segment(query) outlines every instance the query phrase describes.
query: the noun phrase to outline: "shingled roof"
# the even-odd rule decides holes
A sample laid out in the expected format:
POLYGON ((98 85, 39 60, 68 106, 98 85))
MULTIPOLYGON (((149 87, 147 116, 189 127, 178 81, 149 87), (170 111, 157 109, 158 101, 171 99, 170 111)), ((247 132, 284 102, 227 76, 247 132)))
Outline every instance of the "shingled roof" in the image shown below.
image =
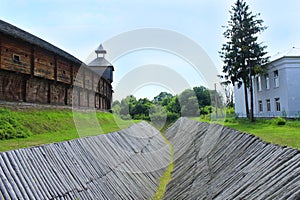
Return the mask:
POLYGON ((16 38, 20 39, 29 43, 37 46, 47 50, 63 57, 73 62, 78 64, 82 64, 82 61, 81 61, 75 57, 61 49, 38 37, 21 29, 6 22, 2 20, 0 20, 0 33, 2 33, 10 36, 16 38))

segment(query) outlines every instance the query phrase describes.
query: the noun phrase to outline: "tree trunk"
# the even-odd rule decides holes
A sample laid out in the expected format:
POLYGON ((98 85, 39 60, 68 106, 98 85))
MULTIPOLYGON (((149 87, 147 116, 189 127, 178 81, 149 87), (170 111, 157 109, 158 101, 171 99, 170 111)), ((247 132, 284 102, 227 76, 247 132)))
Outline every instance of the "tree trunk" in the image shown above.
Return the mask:
POLYGON ((245 104, 246 110, 246 114, 247 118, 251 117, 249 115, 249 107, 248 98, 248 94, 247 87, 245 81, 243 81, 244 89, 245 104))
POLYGON ((254 112, 253 108, 254 109, 253 94, 253 81, 251 76, 250 78, 250 83, 249 87, 250 93, 250 121, 253 122, 255 121, 254 116, 254 112))

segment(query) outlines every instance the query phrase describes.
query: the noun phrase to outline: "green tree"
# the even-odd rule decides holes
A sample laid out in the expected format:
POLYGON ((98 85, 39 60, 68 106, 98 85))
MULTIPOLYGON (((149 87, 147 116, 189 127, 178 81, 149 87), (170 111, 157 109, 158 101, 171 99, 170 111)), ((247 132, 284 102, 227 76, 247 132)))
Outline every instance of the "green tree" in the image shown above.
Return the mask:
POLYGON ((124 99, 122 99, 120 103, 120 107, 121 107, 119 112, 121 116, 122 115, 125 116, 130 115, 132 118, 134 114, 134 109, 137 102, 136 98, 132 95, 130 95, 128 96, 124 99))
POLYGON ((253 121, 253 87, 252 78, 256 75, 264 72, 265 64, 268 60, 268 58, 264 56, 268 53, 264 51, 267 47, 258 42, 258 34, 265 30, 267 28, 261 24, 263 24, 263 20, 257 18, 261 14, 253 14, 249 9, 249 7, 244 0, 237 0, 233 6, 231 11, 229 11, 231 16, 227 26, 225 26, 226 30, 223 34, 227 41, 222 47, 220 55, 224 62, 223 71, 226 79, 230 80, 233 85, 237 84, 239 89, 243 84, 244 88, 246 111, 247 117, 253 121), (250 110, 249 112, 248 91, 250 92, 250 110))
POLYGON ((206 87, 202 86, 198 87, 194 87, 193 89, 196 95, 198 101, 199 107, 199 109, 203 108, 203 107, 211 105, 211 101, 210 92, 206 87))
POLYGON ((117 114, 118 116, 120 113, 121 109, 121 105, 120 101, 116 100, 117 101, 113 101, 112 105, 112 109, 113 113, 117 114))
POLYGON ((175 113, 180 115, 181 111, 180 113, 181 109, 180 104, 177 96, 173 96, 175 97, 172 97, 170 101, 166 106, 167 111, 170 113, 175 113))
POLYGON ((181 115, 184 116, 197 116, 199 113, 199 107, 197 98, 194 91, 190 89, 185 89, 179 96, 179 101, 181 108, 181 115))
POLYGON ((153 98, 153 103, 158 104, 156 103, 162 104, 166 104, 162 106, 168 105, 167 104, 173 96, 171 93, 165 92, 161 92, 161 93, 153 98))
POLYGON ((136 103, 133 109, 132 115, 134 119, 138 119, 149 120, 149 111, 152 106, 152 102, 146 98, 140 98, 136 103))

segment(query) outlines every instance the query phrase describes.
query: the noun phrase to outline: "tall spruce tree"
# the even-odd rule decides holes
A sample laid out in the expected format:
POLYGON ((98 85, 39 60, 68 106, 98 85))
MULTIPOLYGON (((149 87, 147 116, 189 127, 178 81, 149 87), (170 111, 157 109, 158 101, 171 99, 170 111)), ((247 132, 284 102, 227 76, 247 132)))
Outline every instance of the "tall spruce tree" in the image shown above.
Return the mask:
POLYGON ((253 108, 253 78, 257 75, 265 71, 265 65, 268 61, 268 57, 266 57, 267 52, 265 50, 267 47, 258 42, 258 35, 267 28, 263 24, 263 20, 259 19, 258 18, 260 14, 253 14, 249 9, 249 7, 244 0, 237 0, 233 6, 231 11, 229 11, 230 15, 230 19, 227 26, 223 26, 227 29, 223 34, 227 41, 222 47, 221 51, 219 53, 224 62, 223 69, 224 77, 234 85, 237 84, 239 89, 242 85, 244 88, 246 113, 248 118, 252 121, 254 121, 253 108), (248 90, 250 94, 250 109, 249 111, 248 90))

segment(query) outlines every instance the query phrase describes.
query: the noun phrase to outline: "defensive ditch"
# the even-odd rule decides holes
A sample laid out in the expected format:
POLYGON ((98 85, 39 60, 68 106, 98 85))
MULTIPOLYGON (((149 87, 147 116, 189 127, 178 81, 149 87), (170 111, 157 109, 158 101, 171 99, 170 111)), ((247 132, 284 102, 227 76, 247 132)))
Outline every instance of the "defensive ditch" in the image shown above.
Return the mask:
POLYGON ((11 151, 0 153, 0 199, 152 199, 155 194, 160 183, 159 179, 164 175, 170 163, 173 162, 174 166, 171 179, 167 186, 163 199, 300 199, 300 157, 299 150, 277 146, 263 142, 257 138, 219 125, 212 125, 181 118, 165 132, 165 136, 172 145, 174 152, 173 160, 171 158, 173 153, 165 140, 157 130, 145 122, 140 123, 123 130, 105 135, 83 138, 70 141, 11 151))

